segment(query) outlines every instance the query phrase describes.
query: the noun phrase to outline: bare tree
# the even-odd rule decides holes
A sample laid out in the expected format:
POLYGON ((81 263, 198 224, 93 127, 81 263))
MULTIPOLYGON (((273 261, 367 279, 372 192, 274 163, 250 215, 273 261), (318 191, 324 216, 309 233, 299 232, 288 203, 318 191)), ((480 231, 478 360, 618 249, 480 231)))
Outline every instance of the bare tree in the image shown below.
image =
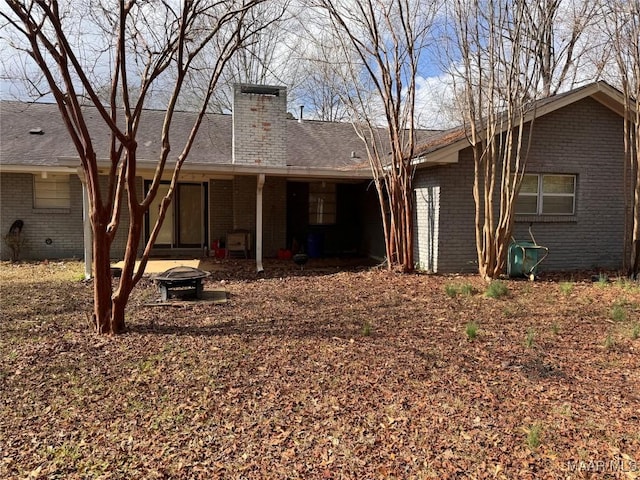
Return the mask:
MULTIPOLYGON (((223 69, 218 86, 212 96, 208 106, 210 112, 225 113, 232 111, 233 85, 239 83, 286 85, 290 94, 297 84, 299 76, 297 71, 299 66, 294 53, 300 40, 292 30, 291 25, 296 22, 296 6, 292 0, 271 0, 261 3, 247 12, 245 23, 249 25, 269 25, 255 34, 245 45, 232 56, 223 69)), ((193 73, 188 81, 188 94, 181 97, 180 105, 189 110, 200 105, 200 100, 206 91, 208 83, 207 64, 209 56, 216 57, 221 54, 218 47, 214 44, 206 46, 207 54, 200 57, 192 69, 193 73)))
POLYGON ((415 108, 416 82, 421 56, 427 45, 437 6, 436 2, 415 0, 368 0, 357 2, 346 0, 317 0, 316 4, 328 13, 335 38, 344 53, 348 75, 347 82, 357 87, 347 90, 344 102, 350 106, 355 127, 365 144, 379 199, 383 223, 388 267, 399 266, 403 272, 414 270, 413 253, 413 197, 412 186, 414 171, 412 160, 416 143, 415 108))
POLYGON ((628 1, 614 0, 602 3, 602 9, 605 29, 610 40, 609 44, 617 67, 617 73, 614 77, 614 82, 621 89, 624 96, 624 143, 627 160, 625 167, 625 200, 629 214, 625 226, 625 263, 628 274, 636 278, 640 272, 640 2, 636 0, 628 1))
POLYGON ((536 38, 531 38, 529 19, 531 14, 525 2, 498 0, 454 0, 452 4, 455 38, 454 44, 460 60, 453 78, 460 95, 459 101, 467 135, 473 151, 476 248, 480 275, 487 280, 495 278, 502 273, 512 232, 515 202, 525 166, 533 121, 526 125, 526 119, 532 108, 534 96, 541 79, 541 66, 534 54, 536 38))
POLYGON ((187 0, 180 2, 164 0, 104 2, 59 2, 55 0, 7 0, 9 11, 0 13, 13 35, 14 45, 26 52, 45 77, 80 159, 89 197, 89 213, 93 236, 93 255, 94 295, 93 318, 95 330, 100 333, 117 333, 125 331, 125 310, 131 291, 140 279, 175 189, 180 169, 186 159, 224 66, 235 52, 254 34, 264 28, 262 24, 246 22, 248 14, 260 0, 187 0), (143 108, 154 87, 170 74, 173 81, 162 128, 158 140, 161 147, 152 182, 148 192, 140 199, 137 190, 137 134, 144 119, 143 108), (216 44, 218 55, 199 65, 209 73, 199 111, 186 141, 176 149, 173 144, 172 119, 179 98, 194 64, 212 42, 216 44), (173 169, 168 194, 162 199, 157 223, 152 227, 138 270, 134 270, 142 233, 144 216, 155 197, 165 168, 173 169), (110 251, 125 208, 129 213, 128 232, 122 275, 114 292, 110 268, 110 251), (110 138, 110 149, 105 152, 96 152, 94 138, 84 115, 83 101, 95 107, 110 138), (110 77, 107 102, 103 102, 97 90, 96 78, 105 73, 110 77), (108 158, 109 168, 106 191, 100 179, 98 158, 108 158), (105 58, 111 61, 106 67, 100 63, 105 58), (82 15, 82 22, 78 22, 77 13, 82 15), (88 27, 92 18, 97 20, 88 27))
MULTIPOLYGON (((539 0, 535 2, 524 2, 522 25, 530 42, 530 54, 534 57, 540 71, 540 95, 544 97, 555 95, 561 88, 572 88, 581 70, 589 67, 586 65, 587 53, 602 48, 602 44, 585 41, 585 34, 597 23, 598 17, 597 3, 593 0, 539 0)), ((599 73, 597 69, 590 74, 597 77, 599 73)))
POLYGON ((295 90, 296 99, 305 109, 305 114, 316 120, 338 122, 351 120, 351 110, 344 99, 354 97, 355 84, 351 81, 350 70, 348 66, 357 61, 353 56, 353 52, 345 52, 331 27, 322 25, 321 12, 309 10, 304 17, 299 17, 298 29, 301 38, 315 39, 311 42, 307 41, 299 50, 297 60, 300 66, 299 72, 300 80, 295 90), (308 21, 308 16, 316 14, 315 21, 308 21))

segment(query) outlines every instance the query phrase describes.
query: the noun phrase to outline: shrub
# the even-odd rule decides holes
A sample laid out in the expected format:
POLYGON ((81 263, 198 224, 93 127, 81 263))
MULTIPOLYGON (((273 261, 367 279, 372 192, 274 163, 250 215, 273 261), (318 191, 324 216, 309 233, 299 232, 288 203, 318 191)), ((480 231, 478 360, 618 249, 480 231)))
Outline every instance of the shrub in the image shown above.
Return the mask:
POLYGON ((362 330, 362 335, 365 336, 371 336, 371 335, 373 332, 373 328, 371 324, 367 321, 363 323, 362 330))
POLYGON ((446 285, 445 286, 445 292, 448 297, 453 298, 457 296, 458 292, 456 285, 452 284, 448 284, 446 285))
POLYGON ((625 309, 622 303, 615 303, 611 311, 611 318, 616 322, 622 322, 626 320, 627 314, 625 309))
POLYGON ((465 331, 467 336, 469 340, 473 340, 477 337, 478 329, 478 325, 477 323, 472 321, 467 324, 466 327, 465 331))
POLYGON ((572 291, 574 286, 574 282, 561 282, 560 285, 560 291, 566 296, 570 295, 572 291))
POLYGON ((527 431, 527 440, 526 442, 528 447, 533 450, 539 447, 541 442, 540 440, 541 428, 539 424, 533 424, 527 431))
POLYGON ((530 348, 533 346, 536 334, 534 329, 533 328, 529 328, 526 335, 525 339, 525 343, 526 347, 530 348))
POLYGON ((489 285, 485 293, 485 296, 496 299, 505 296, 508 292, 508 288, 504 282, 497 280, 493 280, 489 285))
POLYGON ((462 295, 469 296, 473 295, 475 291, 473 286, 468 283, 466 283, 461 285, 459 291, 462 295))
POLYGON ((609 333, 605 339, 604 346, 607 350, 611 349, 614 347, 616 343, 615 339, 611 333, 609 333))
POLYGON ((449 284, 445 285, 445 292, 447 296, 453 298, 460 294, 462 295, 469 296, 473 295, 474 289, 472 285, 468 283, 465 283, 461 285, 449 284))

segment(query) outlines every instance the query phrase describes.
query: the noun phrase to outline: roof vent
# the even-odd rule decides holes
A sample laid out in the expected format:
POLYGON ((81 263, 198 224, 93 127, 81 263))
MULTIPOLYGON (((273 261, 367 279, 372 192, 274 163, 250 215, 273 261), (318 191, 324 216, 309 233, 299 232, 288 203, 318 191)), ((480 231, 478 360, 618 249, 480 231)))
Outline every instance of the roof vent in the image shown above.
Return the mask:
POLYGON ((45 133, 41 127, 37 127, 39 128, 34 128, 30 130, 29 129, 29 134, 34 135, 42 135, 45 133))

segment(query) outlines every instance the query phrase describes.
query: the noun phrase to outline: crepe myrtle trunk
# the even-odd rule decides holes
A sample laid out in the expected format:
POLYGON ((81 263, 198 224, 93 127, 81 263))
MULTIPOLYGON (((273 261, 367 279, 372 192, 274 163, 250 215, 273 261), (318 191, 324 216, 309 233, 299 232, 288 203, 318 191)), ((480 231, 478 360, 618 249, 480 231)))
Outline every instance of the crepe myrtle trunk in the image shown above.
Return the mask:
POLYGON ((113 316, 112 295, 112 278, 110 262, 110 240, 105 229, 99 227, 104 223, 98 220, 92 221, 93 233, 93 263, 92 268, 93 272, 94 302, 92 321, 94 329, 98 333, 121 333, 124 329, 124 315, 119 319, 114 322, 113 316))
POLYGON ((144 220, 145 210, 141 208, 135 208, 130 211, 130 217, 124 260, 124 268, 119 278, 116 290, 113 289, 113 281, 110 260, 111 241, 103 222, 98 221, 94 228, 93 246, 94 300, 93 326, 97 333, 106 334, 114 334, 123 333, 126 329, 125 313, 130 295, 139 278, 134 271, 138 247, 142 236, 142 227, 144 220))

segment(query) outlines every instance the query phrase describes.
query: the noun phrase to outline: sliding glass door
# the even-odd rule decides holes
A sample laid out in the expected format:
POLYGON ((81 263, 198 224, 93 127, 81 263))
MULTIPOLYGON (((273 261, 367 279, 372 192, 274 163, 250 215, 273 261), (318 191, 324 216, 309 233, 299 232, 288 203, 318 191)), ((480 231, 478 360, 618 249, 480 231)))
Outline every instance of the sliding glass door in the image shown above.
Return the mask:
MULTIPOLYGON (((153 247, 162 247, 191 248, 200 247, 207 244, 206 232, 207 202, 208 191, 206 183, 179 183, 176 190, 171 204, 168 209, 162 226, 153 247)), ((160 185, 156 196, 150 207, 147 217, 146 228, 146 238, 148 239, 151 231, 157 219, 161 201, 167 193, 169 188, 169 182, 160 185)), ((151 182, 145 182, 145 190, 150 187, 151 182)))

